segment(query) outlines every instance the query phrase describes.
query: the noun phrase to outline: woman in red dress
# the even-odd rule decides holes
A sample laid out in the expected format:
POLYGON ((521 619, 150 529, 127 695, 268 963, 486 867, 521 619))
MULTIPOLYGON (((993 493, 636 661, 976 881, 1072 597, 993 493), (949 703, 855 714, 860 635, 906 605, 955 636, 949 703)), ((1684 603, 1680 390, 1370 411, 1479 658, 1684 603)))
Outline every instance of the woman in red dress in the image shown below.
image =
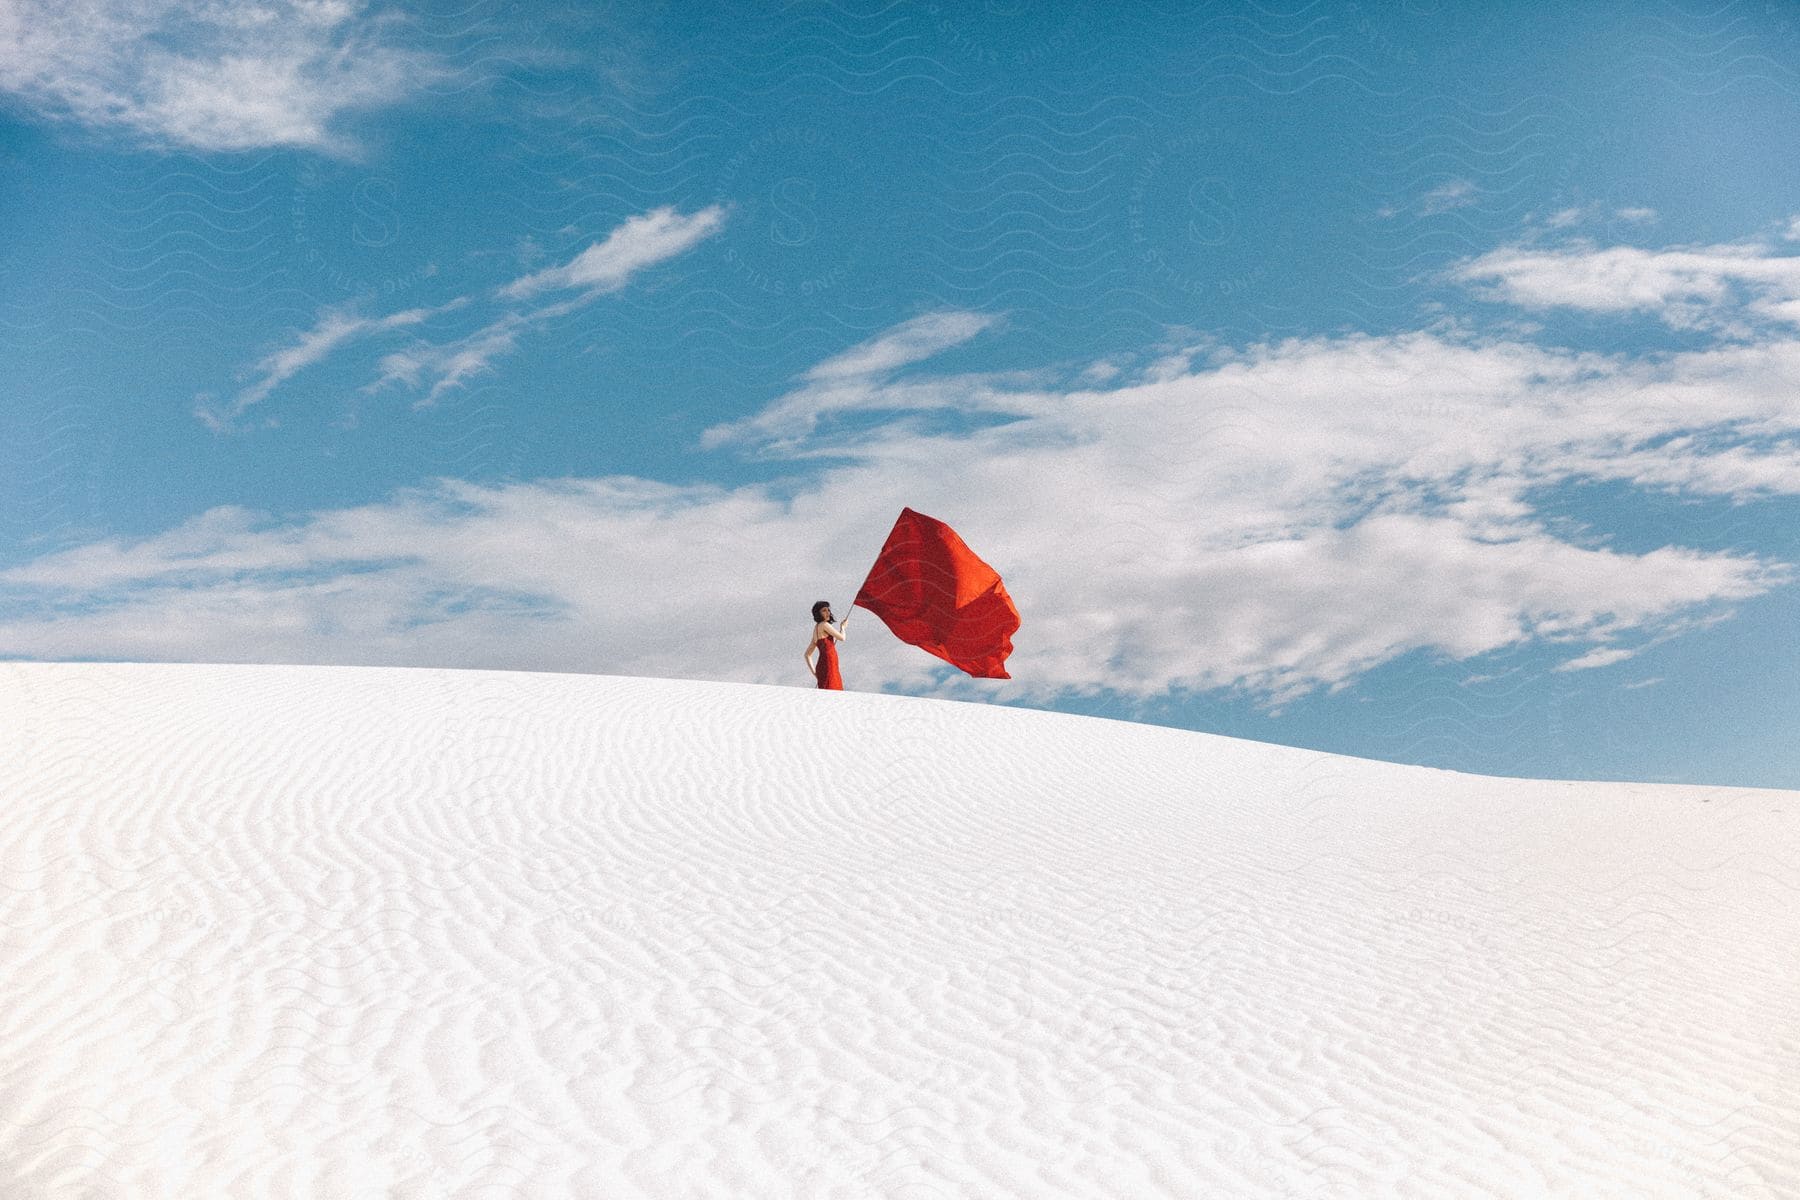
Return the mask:
POLYGON ((848 615, 834 627, 831 623, 832 611, 828 601, 819 601, 812 606, 812 614, 815 624, 811 639, 804 655, 809 671, 815 675, 818 689, 843 690, 835 642, 846 640, 844 630, 847 625, 848 615), (820 655, 816 667, 812 660, 815 650, 820 655))

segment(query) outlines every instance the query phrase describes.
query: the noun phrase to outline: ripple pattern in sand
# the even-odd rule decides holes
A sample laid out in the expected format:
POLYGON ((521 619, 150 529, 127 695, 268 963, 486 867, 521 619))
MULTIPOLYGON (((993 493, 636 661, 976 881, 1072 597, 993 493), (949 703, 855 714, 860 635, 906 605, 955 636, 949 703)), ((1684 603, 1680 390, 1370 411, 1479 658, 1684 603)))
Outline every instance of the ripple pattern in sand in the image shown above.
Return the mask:
POLYGON ((1407 768, 1120 722, 893 696, 610 677, 365 668, 13 663, 0 670, 0 1194, 39 1197, 240 1197, 1081 1196, 1784 1196, 1799 1193, 1797 808, 1791 792, 1502 780, 1407 768))

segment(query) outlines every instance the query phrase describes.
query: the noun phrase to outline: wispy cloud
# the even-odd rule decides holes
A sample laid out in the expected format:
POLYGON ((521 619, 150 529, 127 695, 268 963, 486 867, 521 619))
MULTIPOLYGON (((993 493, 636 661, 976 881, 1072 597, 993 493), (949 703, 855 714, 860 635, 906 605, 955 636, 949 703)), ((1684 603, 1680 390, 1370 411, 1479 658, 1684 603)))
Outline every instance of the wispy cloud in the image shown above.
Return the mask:
POLYGON ((226 429, 250 407, 262 401, 276 388, 307 367, 320 362, 337 349, 360 338, 395 329, 417 325, 434 315, 460 306, 467 301, 458 299, 436 308, 406 310, 377 318, 358 317, 350 307, 334 307, 321 311, 313 328, 300 334, 292 343, 267 355, 254 366, 255 381, 235 395, 228 404, 214 404, 204 400, 197 403, 193 414, 214 430, 226 429))
POLYGON ((1653 224, 1657 218, 1657 212, 1651 208, 1639 206, 1609 208, 1605 205, 1596 202, 1562 208, 1541 219, 1543 226, 1551 229, 1564 230, 1580 225, 1609 219, 1639 225, 1653 224))
POLYGON ((422 407, 432 404, 448 391, 489 370, 493 359, 516 350, 519 332, 534 318, 523 314, 509 313, 468 335, 439 344, 421 342, 382 357, 377 378, 362 390, 369 393, 397 383, 416 390, 423 385, 427 389, 413 406, 422 407))
POLYGON ((1563 672, 1592 669, 1611 665, 1632 658, 1637 651, 1618 647, 1602 646, 1591 650, 1575 658, 1558 665, 1555 670, 1563 672))
POLYGON ((668 206, 631 218, 614 230, 605 241, 588 247, 568 263, 522 277, 500 290, 504 297, 518 299, 549 290, 580 289, 598 294, 620 288, 637 272, 688 250, 720 230, 727 214, 721 205, 713 205, 691 214, 682 214, 668 206))
POLYGON ((722 229, 727 213, 722 205, 711 205, 688 215, 666 206, 627 219, 601 242, 589 246, 566 264, 529 274, 498 289, 494 296, 506 310, 489 324, 464 336, 440 343, 419 341, 381 360, 379 377, 364 390, 373 391, 397 382, 427 389, 414 407, 430 406, 446 392, 491 369, 492 361, 517 349, 520 336, 532 325, 566 314, 619 289, 644 270, 689 251, 722 229), (565 293, 561 297, 535 307, 520 306, 518 301, 549 292, 565 293))
POLYGON ((1800 325, 1800 255, 1780 255, 1766 242, 1750 241, 1731 244, 1651 250, 1628 246, 1601 247, 1586 243, 1565 247, 1541 248, 1517 246, 1501 248, 1459 265, 1449 273, 1453 281, 1480 287, 1488 298, 1530 309, 1566 308, 1602 313, 1642 312, 1678 329, 1742 329, 1744 320, 1758 318, 1800 325))
POLYGON ((1472 180, 1458 177, 1450 179, 1411 200, 1398 200, 1381 205, 1376 211, 1376 216, 1386 221, 1406 212, 1418 216, 1430 217, 1479 203, 1481 191, 1472 180))
POLYGON ((440 70, 432 56, 392 41, 393 21, 371 18, 355 0, 270 0, 252 5, 183 0, 16 0, 0 9, 0 90, 15 93, 46 115, 133 134, 155 144, 219 152, 288 146, 346 153, 351 147, 333 125, 345 113, 393 104, 435 78, 440 70))
POLYGON ((945 310, 916 317, 807 370, 802 385, 749 418, 708 428, 702 435, 702 446, 709 449, 735 442, 792 450, 829 414, 878 409, 921 411, 932 408, 953 408, 969 412, 993 409, 995 400, 1003 410, 1015 408, 1024 399, 1018 393, 983 384, 978 377, 935 378, 915 383, 892 381, 894 372, 972 339, 998 322, 995 315, 945 310))
POLYGON ((807 372, 806 377, 813 380, 833 380, 881 375, 932 356, 967 341, 992 326, 996 319, 992 315, 970 312, 950 311, 926 314, 903 323, 845 352, 824 361, 807 372))
POLYGON ((1471 180, 1458 178, 1450 180, 1426 193, 1420 201, 1419 210, 1423 215, 1433 215, 1474 204, 1479 200, 1479 191, 1471 180))
POLYGON ((520 335, 533 324, 571 312, 599 297, 624 287, 636 274, 688 250, 723 227, 724 209, 718 204, 684 216, 669 206, 630 218, 564 266, 541 271, 495 289, 491 297, 459 296, 437 306, 366 318, 341 305, 321 311, 313 328, 296 335, 292 342, 259 360, 250 371, 256 379, 224 405, 203 397, 196 403, 195 416, 220 431, 295 375, 354 342, 392 331, 419 327, 431 318, 480 303, 500 311, 476 330, 439 341, 417 340, 380 358, 375 379, 362 390, 366 392, 396 386, 425 390, 415 407, 429 405, 453 388, 490 369, 493 360, 517 349, 520 335), (572 293, 532 308, 519 303, 520 298, 554 290, 572 293))

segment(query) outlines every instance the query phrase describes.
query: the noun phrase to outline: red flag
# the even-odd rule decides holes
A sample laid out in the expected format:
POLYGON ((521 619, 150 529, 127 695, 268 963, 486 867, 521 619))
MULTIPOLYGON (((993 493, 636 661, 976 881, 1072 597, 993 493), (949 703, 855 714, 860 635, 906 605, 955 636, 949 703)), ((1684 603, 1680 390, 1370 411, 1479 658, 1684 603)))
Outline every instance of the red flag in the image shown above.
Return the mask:
POLYGON ((1012 651, 1011 635, 1020 627, 1020 617, 997 572, 972 552, 950 526, 904 507, 853 603, 876 613, 897 637, 951 663, 974 677, 1007 679, 1004 661, 1012 651))

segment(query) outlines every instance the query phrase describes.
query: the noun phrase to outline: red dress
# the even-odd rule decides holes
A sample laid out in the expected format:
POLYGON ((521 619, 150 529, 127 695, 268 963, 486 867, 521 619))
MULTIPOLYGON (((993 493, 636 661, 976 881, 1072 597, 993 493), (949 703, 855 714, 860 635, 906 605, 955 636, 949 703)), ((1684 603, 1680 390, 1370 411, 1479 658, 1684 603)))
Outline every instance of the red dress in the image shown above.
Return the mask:
POLYGON ((818 689, 843 690, 834 638, 827 634, 821 637, 818 644, 818 658, 815 669, 818 689))

